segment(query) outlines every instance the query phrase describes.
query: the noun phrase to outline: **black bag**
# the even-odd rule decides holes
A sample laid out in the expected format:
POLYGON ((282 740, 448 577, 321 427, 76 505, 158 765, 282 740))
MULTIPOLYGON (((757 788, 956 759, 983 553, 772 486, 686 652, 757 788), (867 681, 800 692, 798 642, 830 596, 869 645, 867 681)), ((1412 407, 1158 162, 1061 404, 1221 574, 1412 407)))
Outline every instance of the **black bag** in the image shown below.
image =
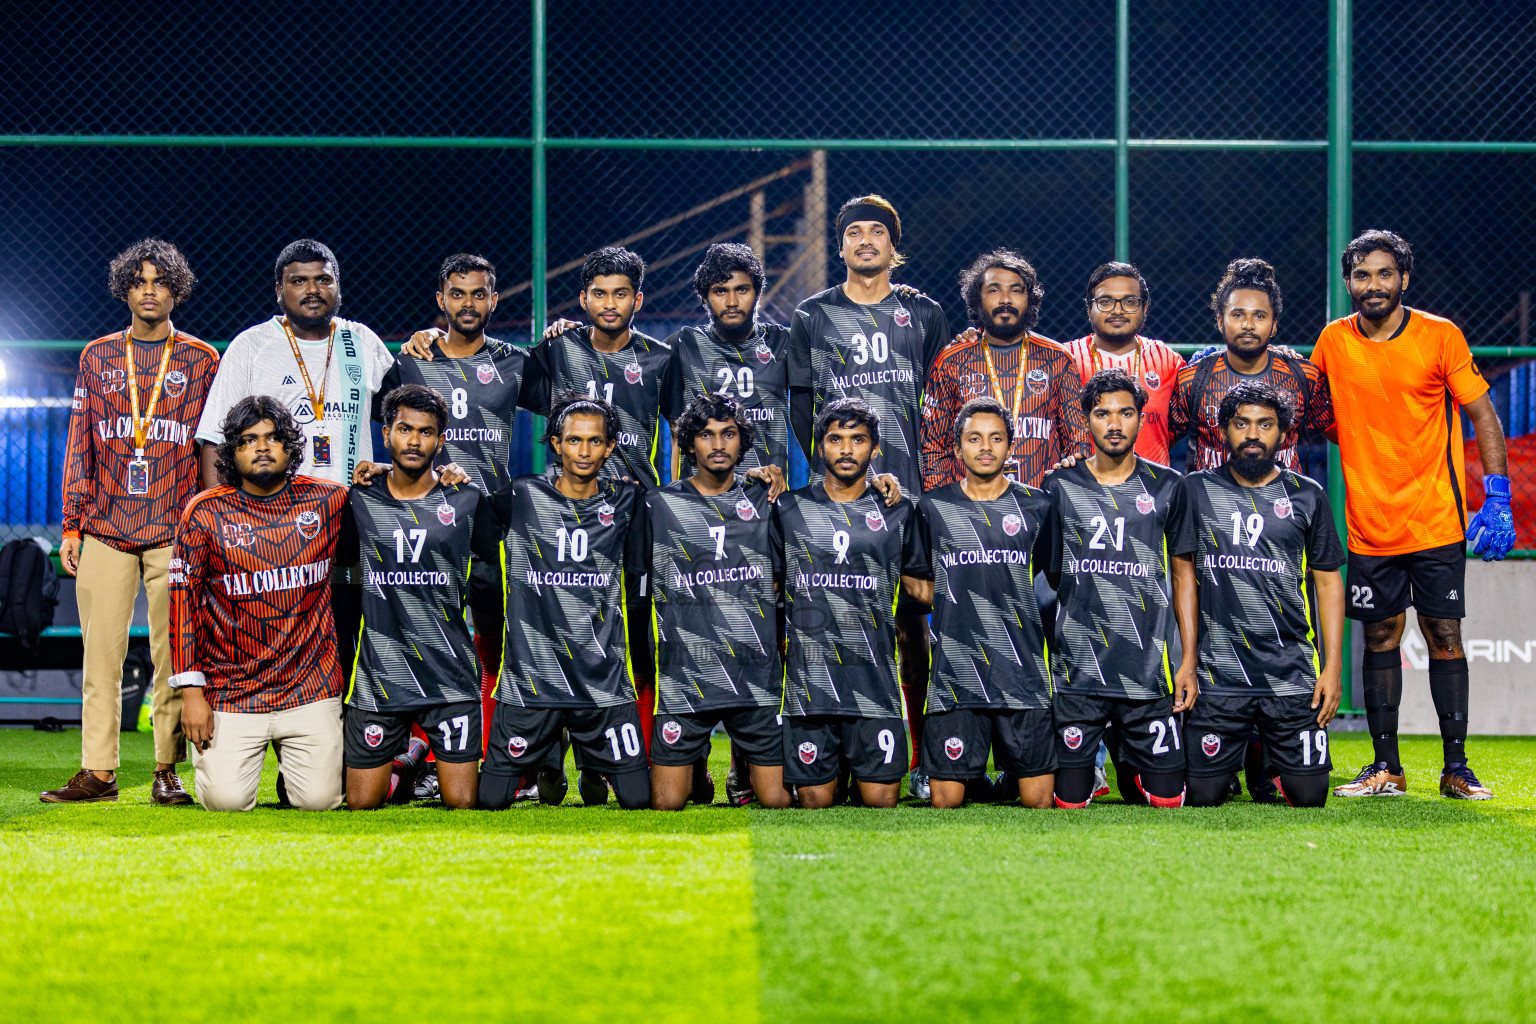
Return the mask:
POLYGON ((145 646, 130 646, 125 658, 121 691, 122 705, 120 730, 124 732, 134 732, 138 730, 142 706, 151 691, 154 669, 149 648, 145 646))
POLYGON ((23 647, 29 649, 37 647, 42 629, 52 625, 61 586, 49 557, 50 552, 43 542, 28 537, 8 541, 0 551, 0 631, 18 637, 23 647))

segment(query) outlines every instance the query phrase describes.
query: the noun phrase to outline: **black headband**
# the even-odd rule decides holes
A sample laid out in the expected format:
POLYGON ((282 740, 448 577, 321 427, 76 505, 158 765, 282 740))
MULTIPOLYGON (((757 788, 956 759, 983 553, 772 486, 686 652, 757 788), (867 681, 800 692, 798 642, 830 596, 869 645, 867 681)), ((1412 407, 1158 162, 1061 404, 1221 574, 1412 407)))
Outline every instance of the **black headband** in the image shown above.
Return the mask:
POLYGON ((900 244, 900 231, 895 216, 886 207, 865 203, 860 203, 846 208, 839 213, 837 221, 838 238, 841 240, 849 224, 862 221, 875 221, 885 226, 892 236, 893 246, 900 244))

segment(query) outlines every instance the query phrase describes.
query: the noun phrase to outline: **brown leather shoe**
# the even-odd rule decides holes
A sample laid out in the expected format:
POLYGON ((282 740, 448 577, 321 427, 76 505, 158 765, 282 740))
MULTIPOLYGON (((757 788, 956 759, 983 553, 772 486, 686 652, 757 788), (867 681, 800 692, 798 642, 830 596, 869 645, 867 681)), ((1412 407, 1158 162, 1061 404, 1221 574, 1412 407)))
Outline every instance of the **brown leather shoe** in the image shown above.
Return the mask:
POLYGON ((151 794, 152 803, 166 806, 192 804, 194 798, 185 790, 174 769, 163 769, 154 772, 151 794))
POLYGON ((41 793, 40 798, 41 802, 60 803, 114 801, 118 800, 118 786, 115 777, 110 781, 102 781, 90 770, 82 769, 62 788, 41 793))

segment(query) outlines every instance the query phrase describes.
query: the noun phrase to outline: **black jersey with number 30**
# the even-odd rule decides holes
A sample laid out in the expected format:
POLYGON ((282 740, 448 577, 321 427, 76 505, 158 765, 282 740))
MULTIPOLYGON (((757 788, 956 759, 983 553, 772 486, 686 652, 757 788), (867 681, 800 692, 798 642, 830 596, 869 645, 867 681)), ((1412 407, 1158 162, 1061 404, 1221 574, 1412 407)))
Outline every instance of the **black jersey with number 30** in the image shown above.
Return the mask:
POLYGON ((775 582, 783 574, 783 547, 765 485, 747 482, 739 475, 733 487, 721 495, 702 495, 688 478, 648 492, 642 521, 648 540, 655 632, 658 710, 666 714, 692 714, 707 710, 753 706, 778 708, 782 699, 783 671, 779 651, 775 582))
POLYGON ((854 502, 835 502, 819 481, 784 496, 776 507, 784 540, 788 625, 788 660, 783 714, 799 716, 834 715, 868 718, 901 718, 902 702, 896 674, 894 610, 902 575, 926 576, 928 565, 926 546, 913 504, 904 497, 890 508, 872 487, 854 502))
POLYGON ((452 462, 471 477, 471 482, 490 495, 508 484, 512 428, 521 395, 526 353, 509 343, 487 338, 483 347, 470 357, 452 358, 445 356, 434 341, 434 359, 427 361, 403 356, 395 361, 375 398, 374 418, 382 420, 382 400, 389 392, 406 383, 427 386, 442 396, 449 406, 449 420, 435 464, 440 466, 452 462))
MULTIPOLYGON (((505 529, 506 631, 498 698, 513 705, 541 708, 585 708, 619 705, 636 699, 631 675, 630 624, 643 628, 648 618, 643 599, 645 593, 643 532, 631 529, 643 493, 638 485, 603 479, 593 497, 577 500, 560 493, 552 476, 523 475, 492 499, 505 529)), ((648 674, 648 647, 642 643, 635 653, 642 676, 648 674)))
POLYGON ((1172 692, 1172 670, 1167 651, 1173 628, 1170 556, 1189 554, 1192 549, 1179 547, 1185 497, 1181 473, 1140 458, 1132 475, 1120 484, 1100 484, 1084 461, 1049 473, 1041 484, 1055 501, 1050 572, 1060 575, 1053 648, 1053 670, 1057 690, 1114 698, 1144 700, 1172 692))
POLYGON ((1325 490, 1315 481, 1283 469, 1271 483, 1255 488, 1237 484, 1228 465, 1186 476, 1188 549, 1194 552, 1200 591, 1199 677, 1202 692, 1221 692, 1263 696, 1310 695, 1320 668, 1316 642, 1316 601, 1309 570, 1336 571, 1345 561, 1325 490))
POLYGON ((1033 580, 1037 568, 1036 549, 1044 556, 1051 511, 1050 496, 1038 489, 1012 482, 996 500, 974 501, 958 482, 924 494, 919 504, 926 534, 934 584, 931 628, 935 643, 926 705, 931 713, 961 709, 1049 709, 1051 690, 1049 660, 1033 580))
POLYGON ((649 488, 660 482, 657 458, 662 397, 669 388, 671 353, 665 343, 633 330, 628 345, 616 352, 600 352, 591 344, 591 327, 575 329, 539 342, 529 353, 526 373, 524 406, 541 415, 547 415, 552 399, 574 390, 613 404, 619 419, 619 436, 615 450, 602 469, 604 478, 626 477, 649 488))
POLYGON ((390 494, 387 479, 378 478, 369 487, 355 487, 349 492, 337 557, 340 565, 360 564, 363 570, 362 632, 348 705, 371 711, 395 712, 479 699, 480 671, 464 616, 465 603, 473 602, 477 615, 492 618, 500 615, 500 521, 483 492, 474 487, 435 487, 419 499, 399 499, 390 494))

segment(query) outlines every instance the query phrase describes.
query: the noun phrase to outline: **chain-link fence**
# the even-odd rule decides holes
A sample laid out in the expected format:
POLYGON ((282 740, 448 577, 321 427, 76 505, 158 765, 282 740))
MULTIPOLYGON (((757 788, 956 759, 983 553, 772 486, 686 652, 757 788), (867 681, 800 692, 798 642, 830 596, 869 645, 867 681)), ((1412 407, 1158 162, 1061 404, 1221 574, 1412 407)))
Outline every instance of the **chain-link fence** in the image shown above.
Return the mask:
MULTIPOLYGON (((1094 265, 1120 254, 1142 267, 1155 296, 1146 333, 1186 346, 1219 342, 1206 301, 1228 259, 1260 255, 1276 265, 1287 300, 1281 340, 1304 347, 1338 305, 1332 212, 1354 227, 1390 226, 1415 242, 1418 260, 1409 301, 1457 321, 1475 346, 1511 347, 1508 358, 1479 358, 1511 436, 1536 427, 1536 392, 1527 366, 1536 215, 1526 184, 1536 152, 1536 12, 1510 4, 1421 0, 1348 14, 1348 0, 1304 6, 1103 0, 1068 5, 892 2, 886 5, 549 3, 470 5, 448 10, 400 4, 321 8, 281 2, 197 16, 77 3, 19 3, 0 13, 6 59, 0 63, 0 175, 9 204, 0 224, 0 329, 9 381, 0 396, 7 456, 0 493, 0 532, 56 532, 66 401, 80 344, 123 325, 123 308, 105 292, 106 261, 133 239, 152 233, 180 244, 201 279, 177 326, 218 342, 272 313, 271 259, 294 236, 322 237, 341 257, 345 311, 394 341, 433 321, 434 267, 450 251, 481 251, 501 268, 495 334, 526 341, 535 321, 575 312, 579 258, 601 244, 629 243, 651 264, 640 328, 656 334, 702 317, 689 281, 703 247, 718 239, 750 241, 771 269, 764 314, 782 322, 802 297, 839 279, 829 222, 844 197, 873 190, 891 197, 902 212, 909 263, 900 274, 963 320, 955 274, 977 251, 1008 244, 1035 261, 1046 289, 1041 331, 1062 341, 1085 334, 1080 288, 1094 265), (1330 17, 1352 25, 1353 46, 1333 51, 1330 17), (1337 93, 1341 67, 1353 101, 1353 138, 1337 93), (1353 156, 1353 172, 1339 179, 1338 145, 1353 156)), ((1536 453, 1513 441, 1514 476, 1536 512, 1536 453)), ((1326 448, 1308 453, 1307 470, 1328 477, 1326 448)))

